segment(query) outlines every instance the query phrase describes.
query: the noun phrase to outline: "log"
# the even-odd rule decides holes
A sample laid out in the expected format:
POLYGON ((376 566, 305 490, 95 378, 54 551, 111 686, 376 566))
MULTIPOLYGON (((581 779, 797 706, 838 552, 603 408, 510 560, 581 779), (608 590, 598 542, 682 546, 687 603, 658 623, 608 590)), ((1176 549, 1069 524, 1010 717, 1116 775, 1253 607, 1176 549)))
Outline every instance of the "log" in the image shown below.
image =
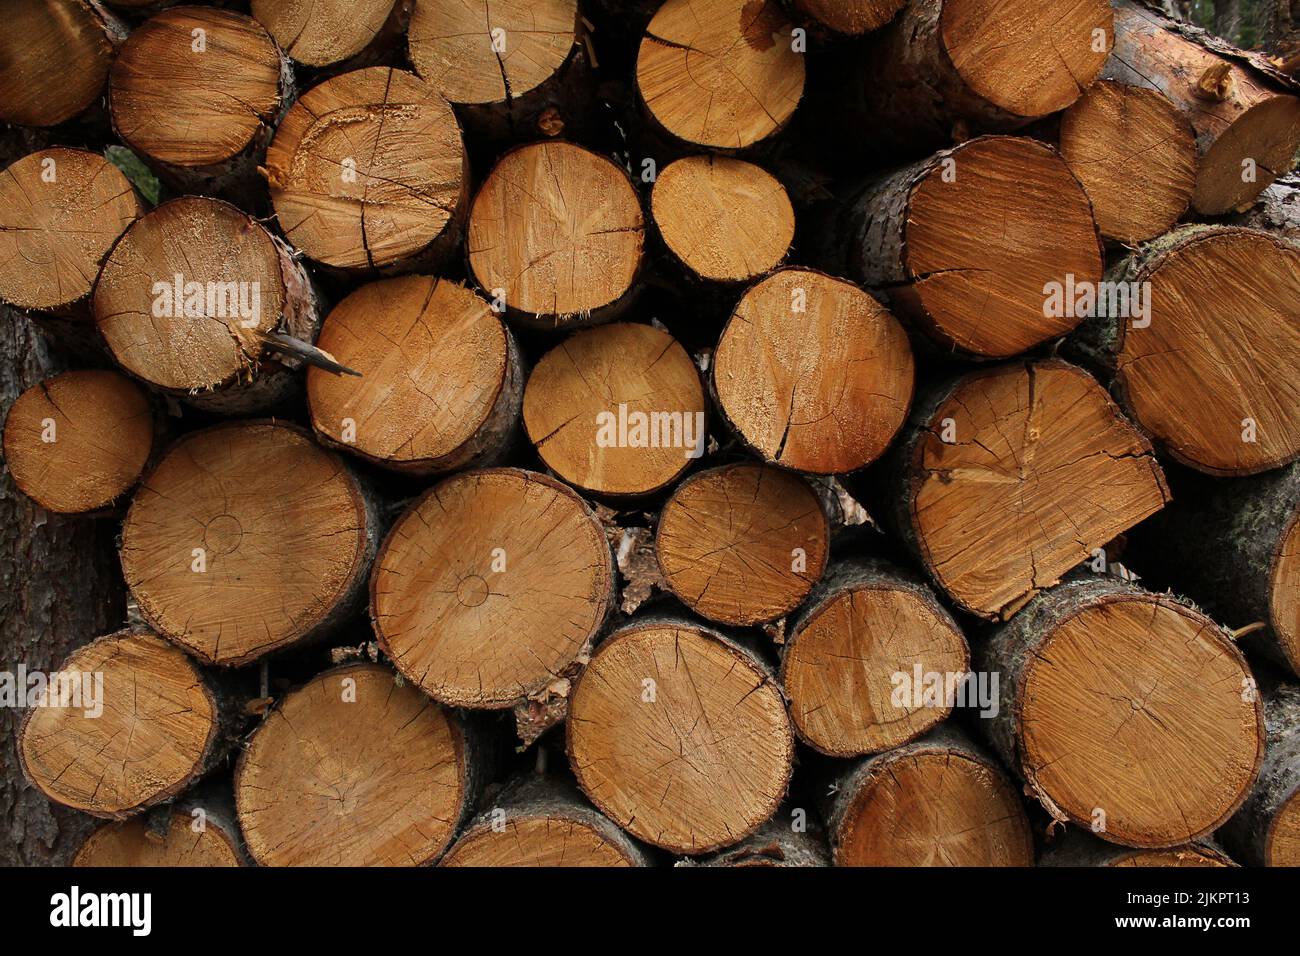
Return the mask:
POLYGON ((182 793, 223 759, 238 732, 238 703, 209 682, 190 658, 154 633, 123 631, 96 639, 73 653, 58 667, 59 682, 50 674, 47 688, 23 721, 18 751, 27 780, 51 800, 100 818, 122 820, 182 793))
POLYGON ((301 0, 251 0, 251 13, 275 39, 277 44, 295 61, 309 67, 326 67, 354 59, 359 60, 391 34, 399 34, 407 15, 406 0, 314 0, 307 2, 301 0))
POLYGON ((690 145, 727 150, 741 150, 775 134, 789 121, 803 94, 805 71, 802 53, 795 51, 790 24, 777 0, 721 0, 698 6, 690 0, 667 0, 650 20, 636 57, 635 78, 640 99, 656 127, 690 145))
POLYGON ((813 749, 833 757, 853 757, 889 750, 914 740, 950 716, 970 668, 970 653, 960 627, 919 577, 878 558, 845 561, 832 569, 790 624, 789 634, 782 648, 780 676, 796 734, 813 749), (932 678, 942 690, 930 693, 932 678))
POLYGON ((416 0, 409 28, 409 55, 416 72, 455 105, 467 126, 483 138, 497 141, 573 135, 595 111, 577 0, 506 0, 487 4, 485 9, 455 0, 416 0))
POLYGON ((566 142, 552 141, 524 146, 506 153, 495 165, 474 200, 469 217, 467 255, 470 269, 488 296, 508 307, 508 316, 528 328, 557 329, 602 321, 616 316, 639 271, 644 241, 644 227, 640 203, 624 169, 594 152, 566 142))
POLYGON ((655 555, 666 586, 694 612, 719 623, 741 626, 771 622, 792 611, 803 602, 824 571, 830 548, 830 526, 818 495, 804 478, 773 467, 747 461, 699 471, 678 485, 660 513, 654 543, 655 555))
POLYGON ((1021 137, 980 137, 854 187, 831 217, 824 233, 824 260, 831 271, 851 277, 884 296, 892 309, 944 350, 962 357, 991 358, 1012 356, 1071 331, 1083 316, 1053 315, 1045 308, 1045 287, 1052 282, 1097 283, 1102 277, 1104 259, 1088 195, 1065 161, 1049 145, 1021 137))
POLYGON ((798 13, 837 33, 848 35, 860 35, 882 27, 895 17, 905 4, 906 0, 792 0, 791 6, 798 13))
POLYGON ((748 283, 775 269, 787 255, 794 238, 796 216, 783 184, 761 167, 741 160, 708 154, 685 157, 666 166, 655 179, 651 197, 651 216, 665 247, 689 280, 705 283, 748 283))
POLYGON ((906 333, 886 307, 851 283, 805 268, 782 268, 747 289, 723 331, 712 365, 712 384, 722 415, 744 442, 764 461, 813 474, 839 474, 861 468, 882 454, 905 419, 913 392, 914 364, 906 333))
POLYGON ((154 411, 145 393, 124 375, 108 370, 77 370, 53 376, 24 391, 11 406, 4 421, 3 440, 4 457, 16 487, 48 512, 82 514, 110 508, 135 486, 150 459, 155 437, 154 411))
POLYGON ((474 819, 439 863, 443 867, 637 867, 651 865, 647 852, 610 821, 591 807, 573 785, 552 776, 529 774, 506 785, 496 798, 474 819))
POLYGON ((122 572, 142 615, 157 631, 206 663, 234 667, 245 665, 288 646, 301 644, 329 633, 362 608, 367 577, 380 532, 375 502, 340 458, 314 445, 304 428, 274 421, 229 422, 185 435, 169 449, 145 479, 130 506, 121 531, 122 572))
POLYGON ((1082 575, 1044 592, 976 649, 976 670, 1000 673, 998 714, 980 724, 999 754, 1025 780, 1027 789, 1057 821, 1078 823, 1108 842, 1142 848, 1175 847, 1206 837, 1228 820, 1246 798, 1257 777, 1264 754, 1264 717, 1246 660, 1222 628, 1191 606, 1166 595, 1157 595, 1111 577, 1082 575))
POLYGON ((942 726, 916 741, 862 760, 842 772, 829 791, 826 814, 834 864, 843 867, 878 866, 1030 866, 1033 862, 1033 839, 1022 805, 1010 781, 996 762, 950 726, 942 726))
POLYGON ((1265 755, 1258 782, 1247 800, 1222 831, 1224 841, 1242 862, 1254 866, 1300 866, 1300 688, 1294 685, 1276 684, 1267 688, 1264 698, 1264 710, 1267 738, 1265 755))
POLYGON ((819 827, 804 820, 804 829, 794 829, 792 821, 780 811, 740 843, 695 861, 689 860, 678 862, 677 866, 734 867, 826 867, 830 865, 830 858, 825 836, 819 827))
POLYGON ((237 207, 212 198, 184 197, 163 204, 133 223, 108 256, 91 298, 96 325, 115 361, 127 372, 163 392, 204 410, 234 414, 271 409, 287 400, 301 385, 301 360, 270 349, 267 339, 278 334, 309 345, 314 341, 319 323, 317 295, 305 270, 284 244, 237 207))
POLYGON ((418 499, 398 520, 381 547, 371 585, 371 615, 379 644, 405 678, 434 698, 451 706, 490 709, 511 708, 559 683, 561 691, 584 662, 614 600, 613 559, 600 522, 577 494, 548 476, 513 468, 463 472, 446 479, 418 499))
POLYGON ((247 865, 242 837, 227 794, 223 800, 215 800, 212 794, 190 796, 177 804, 168 804, 124 822, 105 824, 91 834, 76 852, 70 865, 83 868, 158 867, 237 867, 247 865))
POLYGON ((127 35, 126 25, 93 0, 13 0, 6 10, 6 29, 0 39, 0 121, 48 128, 72 119, 100 100, 115 52, 127 35))
POLYGON ((648 496, 672 484, 704 450, 707 437, 705 395, 698 370, 686 350, 665 331, 650 325, 617 323, 578 331, 542 357, 529 376, 523 399, 523 422, 529 438, 546 466, 568 483, 596 495, 620 497, 648 496))
POLYGON ((265 171, 273 206, 287 240, 317 262, 351 273, 377 271, 388 274, 432 268, 447 260, 460 238, 468 181, 465 151, 456 117, 438 92, 411 73, 386 67, 370 67, 329 78, 302 94, 284 116, 267 150, 265 171))
POLYGON ((1261 193, 1256 204, 1245 212, 1228 218, 1228 223, 1271 232, 1293 241, 1300 241, 1300 177, 1293 173, 1279 179, 1261 193))
POLYGON ((161 12, 136 27, 120 49, 109 74, 109 104, 113 125, 121 139, 174 189, 183 193, 225 194, 233 198, 246 197, 262 183, 257 168, 283 106, 293 97, 293 76, 289 62, 262 26, 250 17, 230 11, 184 5, 161 12))
POLYGON ((1041 856, 1038 865, 1056 867, 1189 867, 1212 868, 1235 867, 1235 863, 1214 844, 1205 842, 1164 849, 1137 849, 1119 846, 1096 839, 1080 831, 1072 829, 1053 841, 1041 856))
POLYGON ((918 152, 965 140, 967 132, 1005 132, 1070 106, 1101 73, 1113 40, 1113 18, 1108 0, 1080 0, 1064 7, 1053 0, 909 0, 903 11, 873 38, 867 54, 848 63, 849 76, 838 92, 840 114, 868 122, 872 140, 887 149, 918 152))
POLYGON ((313 429, 322 443, 388 469, 418 476, 495 464, 510 448, 523 400, 523 362, 514 337, 484 300, 461 284, 435 277, 405 276, 365 284, 348 295, 327 316, 316 345, 362 377, 340 376, 316 367, 307 369, 307 395, 313 429))
POLYGON ((1059 137, 1060 154, 1087 192, 1101 235, 1130 246, 1157 237, 1172 228, 1188 209, 1197 179, 1198 157, 1193 130, 1187 118, 1164 94, 1151 89, 1103 79, 1095 84, 1062 115, 1059 137))
POLYGON ((106 256, 123 232, 143 213, 143 208, 128 179, 100 154, 58 147, 30 153, 9 165, 0 178, 0 299, 24 309, 48 310, 83 317, 88 310, 83 307, 106 256))
POLYGON ((784 797, 792 768, 794 742, 780 693, 767 664, 741 644, 700 626, 671 618, 646 618, 619 628, 600 645, 570 696, 566 751, 579 784, 599 810, 636 838, 675 853, 700 855, 741 841, 772 816, 784 797))
POLYGON ((1136 422, 1174 459, 1199 471, 1218 476, 1251 475, 1284 465, 1300 456, 1300 420, 1293 413, 1300 401, 1300 333, 1287 304, 1300 295, 1300 244, 1257 230, 1189 225, 1162 236, 1116 266, 1109 280, 1130 293, 1107 302, 1075 338, 1080 355, 1112 379, 1112 390, 1136 422), (1145 299, 1146 311, 1141 315, 1132 307, 1136 295, 1145 299))
POLYGON ((1098 383, 1079 368, 1055 359, 1002 365, 974 372, 935 387, 921 399, 883 474, 884 505, 878 509, 931 576, 961 608, 986 620, 1005 620, 1105 544, 1160 509, 1170 500, 1166 482, 1148 441, 1123 416, 1098 383))
POLYGON ((261 866, 422 866, 432 863, 448 847, 482 785, 483 759, 478 739, 454 712, 445 710, 382 665, 357 662, 323 672, 279 701, 251 737, 237 764, 234 787, 239 822, 252 857, 261 866))
POLYGON ((1115 46, 1108 71, 1110 78, 1160 91, 1187 115, 1195 131, 1200 162, 1197 181, 1191 202, 1197 213, 1218 215, 1245 208, 1278 176, 1291 170, 1300 139, 1300 98, 1292 94, 1299 88, 1267 65, 1190 25, 1171 21, 1146 5, 1129 0, 1115 0, 1115 46))

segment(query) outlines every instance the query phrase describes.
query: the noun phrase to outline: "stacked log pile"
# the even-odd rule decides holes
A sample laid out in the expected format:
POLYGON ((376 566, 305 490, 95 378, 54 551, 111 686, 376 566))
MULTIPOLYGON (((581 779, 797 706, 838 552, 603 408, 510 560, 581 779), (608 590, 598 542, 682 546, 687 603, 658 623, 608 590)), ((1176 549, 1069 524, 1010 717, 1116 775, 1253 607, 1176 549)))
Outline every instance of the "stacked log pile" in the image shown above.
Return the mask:
POLYGON ((0 346, 4 407, 0 574, 5 590, 0 815, 22 828, 11 861, 81 865, 804 866, 1300 866, 1300 221, 1291 167, 1300 143, 1300 85, 1267 61, 1135 0, 598 0, 151 4, 89 0, 11 0, 0 44, 0 346))

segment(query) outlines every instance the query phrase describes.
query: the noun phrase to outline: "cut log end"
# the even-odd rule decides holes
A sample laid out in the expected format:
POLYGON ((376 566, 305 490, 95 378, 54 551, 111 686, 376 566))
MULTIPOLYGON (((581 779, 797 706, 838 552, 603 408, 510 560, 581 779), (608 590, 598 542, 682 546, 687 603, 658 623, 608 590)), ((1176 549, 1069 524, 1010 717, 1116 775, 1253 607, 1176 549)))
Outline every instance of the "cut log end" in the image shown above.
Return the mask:
POLYGON ((705 155, 682 158, 666 167, 657 177, 652 194, 652 215, 667 247, 693 276, 717 282, 747 282, 773 270, 785 256, 794 237, 795 217, 789 198, 780 182, 760 167, 739 160, 705 155))
POLYGON ((219 164, 242 152, 274 118, 280 106, 281 55, 267 32, 252 18, 224 10, 187 6, 163 11, 134 29, 118 54, 109 75, 110 109, 115 129, 128 145, 146 157, 177 166, 198 167, 219 164))
POLYGON ((838 33, 849 35, 860 35, 883 26, 891 20, 904 5, 905 0, 795 0, 794 6, 797 11, 838 33))
POLYGON ((802 54, 795 51, 790 29, 778 0, 719 0, 705 8, 686 0, 667 0, 652 18, 640 47, 636 67, 636 82, 642 99, 654 119, 670 134, 691 144, 724 149, 739 149, 753 144, 779 130, 791 117, 803 93, 805 70, 802 54))
POLYGON ((1300 98, 1289 95, 1275 95, 1264 99, 1244 111, 1214 142, 1202 157, 1191 205, 1203 215, 1218 215, 1247 208, 1261 191, 1277 177, 1292 169, 1296 150, 1300 147, 1300 98))
POLYGON ((601 644, 570 699, 567 752, 582 789, 602 811, 633 836, 674 852, 697 855, 738 842, 771 817, 783 798, 792 767, 793 737, 779 692, 761 664, 738 646, 694 625, 650 621, 626 626, 601 644))
POLYGON ((801 471, 820 474, 843 473, 862 467, 881 455, 905 419, 914 386, 914 364, 906 333, 886 308, 853 284, 802 268, 785 268, 756 284, 744 294, 722 335, 713 363, 714 388, 725 416, 747 444, 765 460, 801 471))
POLYGON ((459 474, 436 486, 401 517, 381 549, 372 583, 372 619, 381 644, 401 673, 433 697, 455 707, 506 708, 572 674, 603 622, 612 600, 612 557, 601 526, 586 504, 567 487, 543 475, 515 469, 490 469, 459 474))
POLYGON ((16 0, 5 8, 5 28, 0 37, 0 120, 21 125, 50 127, 70 119, 91 105, 101 94, 114 56, 114 43, 123 32, 103 17, 98 9, 84 0, 16 0))
POLYGON ((910 190, 905 216, 904 274, 908 283, 890 297, 942 344, 986 357, 1009 357, 1070 331, 1083 318, 1068 311, 1054 315, 1044 304, 1048 283, 1097 282, 1102 278, 1103 260, 1092 209, 1084 189, 1055 150, 1033 140, 1015 137, 985 137, 956 148, 944 159, 933 162, 910 190), (990 321, 988 309, 996 301, 998 321, 990 321))
POLYGON ((285 3, 280 0, 251 0, 252 14, 269 32, 292 59, 307 66, 322 67, 343 61, 363 51, 379 34, 394 7, 394 0, 317 0, 311 3, 285 3))
POLYGON ((865 760, 839 782, 832 812, 831 841, 836 866, 1032 866, 1034 840, 1015 788, 993 761, 949 730, 865 760))
POLYGON ((235 792, 239 821, 251 856, 263 866, 417 866, 431 863, 445 850, 474 795, 471 789, 473 753, 457 720, 413 687, 403 684, 384 666, 361 663, 324 672, 280 702, 253 735, 236 768, 235 792))
POLYGON ((792 611, 802 602, 825 569, 829 547, 829 524, 816 493, 801 477, 769 466, 745 463, 725 466, 696 474, 679 486, 662 510, 655 540, 655 552, 667 586, 690 608, 709 619, 732 625, 748 625, 772 621, 792 611))
POLYGON ((531 92, 557 73, 568 59, 577 38, 578 8, 576 0, 544 0, 527 3, 509 2, 488 4, 486 19, 484 9, 454 0, 417 0, 409 29, 410 60, 418 73, 450 101, 459 104, 503 104, 531 92))
POLYGON ((148 463, 154 440, 153 410, 144 392, 126 377, 111 371, 84 370, 62 373, 26 390, 12 406, 5 421, 3 437, 4 457, 14 482, 22 492, 49 511, 64 513, 87 513, 109 507, 136 484, 148 463))
POLYGON ((1100 74, 1112 45, 1114 24, 1109 0, 1080 0, 1063 9, 1053 0, 945 0, 940 16, 940 36, 947 56, 968 87, 995 106, 1018 117, 1039 117, 1069 107, 1100 74))
POLYGON ((795 625, 783 649, 781 677, 790 705, 791 718, 800 737, 817 750, 830 756, 849 757, 889 750, 921 735, 950 715, 956 694, 950 694, 969 669, 969 652, 962 632, 927 587, 886 566, 848 566, 829 577, 825 592, 817 595, 795 625), (937 677, 940 688, 925 683, 937 677))
POLYGON ((237 867, 242 865, 236 836, 229 833, 209 819, 196 830, 196 821, 189 813, 173 812, 168 815, 167 830, 160 835, 151 830, 147 820, 138 818, 122 823, 108 824, 93 832, 72 858, 72 866, 89 868, 110 867, 190 868, 237 867))
POLYGON ((1135 327, 1120 318, 1120 346, 1117 356, 1117 391, 1138 422, 1180 462, 1213 475, 1248 475, 1275 468, 1300 456, 1300 418, 1293 413, 1300 403, 1300 329, 1290 305, 1300 297, 1300 246, 1252 229, 1189 227, 1163 237, 1145 260, 1139 260, 1132 280, 1150 283, 1150 327, 1135 327))
POLYGON ((519 320, 548 329, 588 320, 592 312, 614 305, 631 287, 639 268, 644 242, 644 226, 639 200, 624 170, 600 155, 567 142, 553 141, 521 147, 506 154, 492 170, 472 205, 468 233, 468 260, 473 273, 489 295, 502 297, 519 320))
POLYGON ((964 608, 987 619, 1008 618, 1040 591, 1133 525, 1162 508, 1169 497, 1164 477, 1148 442, 1133 428, 1095 380, 1077 368, 1055 361, 1007 365, 960 379, 927 418, 909 456, 908 518, 923 560, 942 587, 964 608))
POLYGON ((376 532, 359 485, 336 456, 322 450, 299 428, 264 421, 221 425, 186 436, 171 449, 144 482, 130 507, 122 530, 122 562, 125 579, 146 618, 165 635, 208 663, 238 666, 305 638, 362 593, 376 532))
POLYGON ((121 819, 178 794, 190 786, 205 767, 219 734, 219 705, 191 660, 181 651, 151 633, 121 633, 97 639, 74 653, 61 664, 59 687, 49 686, 43 703, 31 709, 23 725, 19 747, 23 769, 30 782, 53 800, 99 817, 121 819))
POLYGON ((412 72, 374 66, 327 79, 302 95, 285 115, 267 151, 266 170, 272 202, 286 238, 314 260, 345 270, 393 269, 410 258, 440 256, 457 230, 466 191, 465 153, 457 121, 447 101, 412 72))
POLYGON ((1190 123, 1169 99, 1157 91, 1103 79, 1092 86, 1062 117, 1060 132, 1060 153, 1087 191, 1101 235, 1128 244, 1149 240, 1172 228, 1188 207, 1197 179, 1197 147, 1190 123))
POLYGON ((523 420, 529 437, 547 466, 568 482, 597 495, 636 496, 654 493, 675 481, 702 452, 707 438, 704 425, 706 402, 699 374, 686 350, 668 334, 650 325, 617 323, 579 331, 541 359, 531 373, 524 393, 523 420))
POLYGON ((130 183, 118 169, 98 154, 63 147, 35 152, 14 162, 0 176, 0 298, 24 309, 58 309, 72 305, 89 295, 106 254, 143 209, 130 183))
POLYGON ((362 373, 360 377, 344 377, 313 368, 307 372, 307 391, 313 426, 331 445, 354 453, 384 467, 425 475, 467 465, 503 451, 518 417, 522 389, 520 359, 508 332, 486 302, 460 284, 431 277, 407 276, 367 284, 355 290, 329 313, 316 344, 343 365, 362 373))

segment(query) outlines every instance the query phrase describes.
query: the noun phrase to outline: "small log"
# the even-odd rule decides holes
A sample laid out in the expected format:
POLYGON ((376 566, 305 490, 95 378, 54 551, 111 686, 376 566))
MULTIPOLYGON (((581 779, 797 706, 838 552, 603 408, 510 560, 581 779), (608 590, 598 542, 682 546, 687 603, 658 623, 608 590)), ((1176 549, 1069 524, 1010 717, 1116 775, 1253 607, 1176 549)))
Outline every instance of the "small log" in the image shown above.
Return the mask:
POLYGON ((378 271, 388 274, 430 268, 445 261, 459 241, 468 183, 465 151, 456 119, 448 104, 433 88, 411 73, 386 67, 371 67, 329 78, 302 94, 284 116, 267 150, 265 171, 273 206, 287 241, 313 259, 347 273, 378 271))
POLYGON ((548 468, 567 482, 595 495, 640 496, 652 494, 672 484, 704 450, 707 438, 705 396, 698 371, 689 354, 668 333, 651 325, 618 323, 578 331, 540 359, 528 378, 523 400, 523 421, 529 438, 548 468))
POLYGON ((1032 866, 1034 841, 1021 802, 1011 783, 996 762, 951 726, 942 726, 913 742, 855 763, 835 781, 828 796, 827 821, 835 866, 1032 866))
POLYGON ((891 308, 945 350, 976 358, 1009 357, 1070 332, 1083 318, 1069 313, 1053 316, 1045 307, 1045 289, 1050 282, 1098 283, 1103 273, 1102 249, 1088 196, 1068 165, 1053 148, 1035 140, 1017 137, 981 137, 855 187, 826 226, 823 259, 832 271, 851 277, 886 297, 891 308))
POLYGON ((257 169, 275 123, 294 92, 291 66, 264 28, 251 17, 220 9, 184 5, 163 11, 136 27, 117 55, 109 75, 109 105, 114 129, 125 142, 179 193, 218 194, 241 199, 263 184, 257 169))
POLYGON ((1191 202, 1197 212, 1213 216, 1244 208, 1278 176, 1290 171, 1300 140, 1300 97, 1293 95, 1300 86, 1269 66, 1263 57, 1249 55, 1189 24, 1172 21, 1149 6, 1134 0, 1115 0, 1115 48, 1107 71, 1110 78, 1160 91, 1187 115, 1195 131, 1200 162, 1197 181, 1191 202))
POLYGON ((84 305, 106 256, 119 237, 144 211, 127 177, 100 154, 59 147, 33 152, 12 163, 0 177, 0 298, 20 308, 52 311, 86 317, 84 305))
POLYGON ((123 574, 144 618, 159 632, 207 663, 233 667, 248 664, 274 651, 314 639, 341 624, 363 606, 365 585, 379 535, 376 505, 338 457, 315 446, 305 429, 270 421, 231 422, 188 434, 171 447, 140 487, 123 522, 121 549, 123 574))
POLYGON ((1081 183, 1091 202, 1101 235, 1129 245, 1155 238, 1173 227, 1187 210, 1196 184, 1198 160, 1194 134, 1188 118, 1163 94, 1152 89, 1101 79, 1065 112, 1060 120, 1059 153, 1081 183))
POLYGON ((1180 227, 1145 246, 1115 267, 1109 279, 1129 294, 1101 306, 1098 318, 1082 327, 1074 341, 1083 357, 1113 377, 1112 390, 1132 417, 1177 461, 1214 476, 1246 476, 1274 468, 1300 457, 1300 418, 1293 413, 1300 403, 1300 330, 1290 306, 1300 294, 1300 244, 1256 230, 1193 225, 1180 227), (1131 303, 1143 296, 1148 311, 1139 316, 1131 303))
POLYGON ((128 378, 110 370, 78 370, 55 375, 26 390, 11 406, 4 421, 3 440, 4 457, 15 485, 44 509, 57 513, 82 514, 110 508, 136 484, 148 463, 154 444, 155 418, 148 396, 128 378))
POLYGON ((840 114, 864 119, 872 140, 887 148, 914 152, 942 147, 966 138, 966 132, 1005 132, 1070 106, 1100 74, 1112 44, 1113 22, 1108 0, 1081 0, 1063 6, 1055 0, 909 0, 902 13, 871 39, 868 52, 850 63, 852 73, 839 91, 840 114))
POLYGON ((1300 686, 1277 684, 1268 688, 1264 698, 1264 712, 1267 731, 1267 745, 1258 783, 1242 807, 1221 832, 1222 838, 1242 862, 1254 866, 1300 866, 1300 686))
POLYGON ((359 61, 392 33, 395 40, 409 14, 407 0, 315 0, 309 3, 274 0, 251 0, 251 12, 293 60, 309 67, 325 67, 353 60, 359 61))
POLYGON ((694 611, 711 620, 730 625, 750 625, 775 621, 801 604, 825 570, 830 545, 830 526, 818 495, 802 477, 764 464, 741 462, 696 473, 678 485, 660 513, 654 545, 656 558, 666 586, 694 611))
POLYGON ((781 677, 795 730, 803 741, 821 753, 836 757, 852 757, 889 750, 917 738, 950 716, 957 694, 970 668, 970 653, 960 628, 922 580, 889 563, 876 560, 854 560, 834 567, 790 624, 788 637, 782 648, 781 677), (935 692, 926 682, 936 678, 942 690, 935 692))
POLYGON ((319 324, 317 296, 306 271, 279 240, 237 207, 211 198, 183 197, 163 204, 133 223, 109 255, 91 298, 96 324, 114 360, 133 376, 196 407, 231 415, 275 408, 301 387, 301 360, 269 349, 267 338, 277 332, 311 345, 319 324))
POLYGON ((646 851, 593 808, 572 785, 553 777, 530 773, 506 785, 499 795, 475 818, 439 863, 443 867, 636 867, 651 865, 646 851))
POLYGON ((712 365, 712 385, 722 413, 744 442, 765 461, 813 474, 839 474, 861 468, 882 454, 905 419, 913 392, 914 364, 908 339, 901 325, 882 304, 850 282, 804 268, 782 268, 747 289, 723 331, 712 365))
POLYGON ((169 804, 124 822, 106 824, 92 833, 74 855, 71 865, 75 867, 141 867, 158 868, 181 867, 237 867, 247 865, 243 840, 228 795, 216 800, 214 792, 190 795, 178 804, 169 804))
POLYGON ((825 867, 830 866, 830 857, 825 835, 821 830, 805 820, 805 828, 796 830, 790 821, 779 810, 777 815, 762 825, 754 833, 736 845, 695 861, 682 861, 677 866, 696 865, 710 867, 825 867))
POLYGON ((651 197, 651 216, 670 254, 691 279, 704 282, 737 283, 754 281, 777 267, 785 257, 794 239, 795 215, 786 190, 776 178, 757 165, 716 155, 695 155, 672 162, 657 175, 651 197))
POLYGON ((445 710, 382 665, 357 663, 327 670, 279 701, 251 737, 239 760, 234 782, 238 819, 252 857, 262 866, 422 866, 433 862, 447 848, 482 787, 483 758, 478 739, 454 712, 445 710))
POLYGON ((698 6, 690 0, 667 0, 652 17, 641 43, 636 63, 636 85, 642 102, 656 125, 677 139, 696 146, 730 150, 746 148, 776 133, 789 121, 803 93, 805 74, 803 55, 794 49, 791 26, 777 0, 719 0, 698 6))
POLYGON ((524 372, 516 339, 484 300, 459 283, 428 276, 405 276, 365 284, 348 295, 327 316, 316 344, 340 363, 360 373, 361 377, 340 376, 315 367, 307 371, 307 394, 313 428, 323 443, 389 469, 419 476, 493 464, 508 451, 521 413, 524 372))
POLYGON ((598 154, 564 141, 550 141, 512 149, 496 163, 474 200, 469 219, 467 253, 470 268, 487 295, 509 307, 508 316, 528 327, 554 329, 598 322, 616 316, 639 272, 644 242, 644 227, 640 203, 625 170, 598 154))
POLYGON ((600 645, 571 696, 566 732, 569 761, 584 792, 600 810, 635 837, 675 853, 702 854, 740 842, 773 815, 784 797, 792 768, 794 742, 780 693, 768 666, 743 645, 700 626, 676 620, 648 618, 621 627, 600 645))
POLYGON ((1096 839, 1076 829, 1072 828, 1051 843, 1039 859, 1038 866, 1061 867, 1192 867, 1211 868, 1234 867, 1235 863, 1214 844, 1205 842, 1161 849, 1141 849, 1119 846, 1096 839))
POLYGON ((74 118, 100 99, 116 49, 128 35, 126 25, 94 0, 12 0, 6 6, 5 30, 0 35, 0 121, 48 128, 74 118))
POLYGON ((1241 806, 1255 782, 1264 754, 1264 720, 1251 672, 1227 632, 1193 607, 1168 596, 1150 593, 1112 577, 1079 576, 1041 594, 976 649, 977 670, 1000 674, 998 714, 980 723, 1002 759, 1025 779, 1027 789, 1057 821, 1078 823, 1106 841, 1139 848, 1176 847, 1210 835, 1241 806))
POLYGON ((613 559, 601 525, 585 502, 565 485, 538 473, 504 468, 460 473, 443 481, 415 502, 397 521, 380 550, 371 585, 371 615, 380 646, 406 678, 435 699, 452 706, 491 709, 510 708, 560 682, 562 691, 583 662, 614 600, 613 559))
POLYGON ((878 29, 894 18, 905 4, 906 0, 792 0, 791 5, 796 12, 839 34, 856 36, 878 29))
POLYGON ((21 729, 18 752, 26 778, 50 799, 97 817, 121 820, 182 793, 224 758, 237 733, 237 704, 219 691, 183 652, 152 633, 124 631, 96 639, 73 653, 59 666, 57 687, 53 674, 41 701, 28 712, 21 729))
POLYGON ((1038 593, 1124 531, 1161 509, 1170 498, 1164 476, 1148 442, 1123 416, 1098 383, 1079 368, 1057 360, 1007 364, 975 372, 934 388, 918 404, 884 472, 884 504, 879 510, 946 593, 965 610, 987 620, 1007 620, 1038 593))

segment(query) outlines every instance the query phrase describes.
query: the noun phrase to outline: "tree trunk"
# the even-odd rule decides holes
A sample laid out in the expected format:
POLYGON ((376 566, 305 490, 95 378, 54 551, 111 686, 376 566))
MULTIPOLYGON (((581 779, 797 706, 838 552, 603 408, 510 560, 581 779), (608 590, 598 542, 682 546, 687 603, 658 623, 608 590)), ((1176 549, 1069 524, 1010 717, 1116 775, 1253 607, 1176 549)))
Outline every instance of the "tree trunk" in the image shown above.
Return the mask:
POLYGON ((1264 753, 1264 717, 1246 661, 1223 628, 1189 605, 1104 576, 1080 575, 1042 594, 976 650, 976 670, 1000 674, 998 713, 980 724, 1004 762, 1024 778, 1027 789, 1058 822, 1072 821, 1112 843, 1143 848, 1177 847, 1211 834, 1240 807, 1256 780, 1264 753))

